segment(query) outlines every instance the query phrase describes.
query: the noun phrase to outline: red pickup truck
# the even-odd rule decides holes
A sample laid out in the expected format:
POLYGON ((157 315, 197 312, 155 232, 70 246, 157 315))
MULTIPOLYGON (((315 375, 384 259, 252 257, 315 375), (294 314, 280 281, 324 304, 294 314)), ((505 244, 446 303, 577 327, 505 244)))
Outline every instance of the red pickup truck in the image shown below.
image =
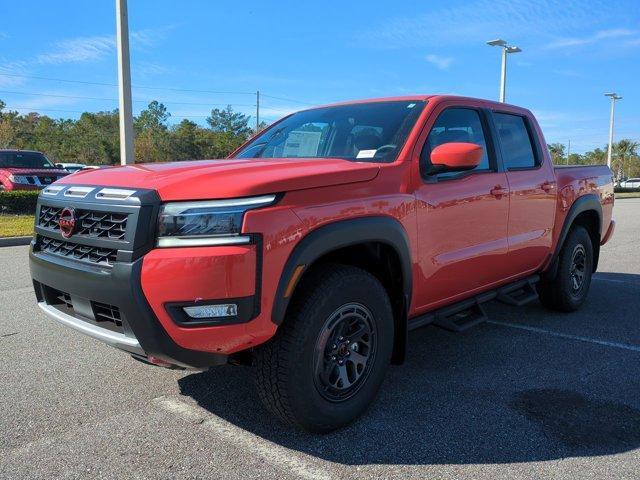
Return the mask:
POLYGON ((43 153, 35 151, 0 149, 0 191, 23 190, 37 190, 51 184, 61 178, 69 174, 67 170, 57 168, 43 153))
POLYGON ((135 358, 161 366, 203 369, 228 362, 254 365, 258 393, 268 409, 285 422, 312 431, 328 431, 354 421, 374 399, 389 364, 404 361, 408 330, 431 323, 459 332, 485 319, 482 303, 495 299, 518 306, 538 298, 547 307, 562 311, 575 311, 585 300, 601 247, 613 233, 612 209, 614 200, 611 171, 605 166, 554 168, 540 128, 529 110, 501 103, 451 96, 413 96, 353 102, 305 110, 286 117, 244 144, 226 160, 135 165, 76 173, 42 190, 29 260, 39 307, 51 318, 132 354, 135 358))

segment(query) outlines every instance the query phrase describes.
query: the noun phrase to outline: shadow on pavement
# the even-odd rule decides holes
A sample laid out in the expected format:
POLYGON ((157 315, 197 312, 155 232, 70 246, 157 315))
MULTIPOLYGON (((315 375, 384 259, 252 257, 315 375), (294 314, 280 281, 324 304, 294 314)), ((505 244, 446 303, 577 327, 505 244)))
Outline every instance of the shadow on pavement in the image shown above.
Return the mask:
MULTIPOLYGON (((466 464, 527 462, 575 456, 609 455, 640 447, 640 382, 638 374, 639 353, 486 324, 458 335, 429 326, 411 333, 407 363, 390 368, 380 395, 364 417, 348 428, 324 436, 314 436, 283 426, 270 416, 260 403, 252 383, 250 368, 228 366, 186 376, 179 381, 182 394, 194 398, 200 406, 244 429, 280 445, 330 461, 349 465, 372 464, 466 464)), ((581 312, 561 315, 547 312, 536 302, 521 309, 492 304, 491 310, 516 322, 521 318, 552 323, 580 321, 585 336, 592 325, 600 325, 604 320, 588 306, 603 303, 608 305, 612 332, 622 328, 617 319, 630 318, 628 308, 640 311, 640 275, 606 273, 597 275, 612 281, 596 282, 587 305, 581 312), (616 303, 613 298, 635 298, 635 305, 616 303)), ((637 324, 624 327, 639 331, 637 324)))

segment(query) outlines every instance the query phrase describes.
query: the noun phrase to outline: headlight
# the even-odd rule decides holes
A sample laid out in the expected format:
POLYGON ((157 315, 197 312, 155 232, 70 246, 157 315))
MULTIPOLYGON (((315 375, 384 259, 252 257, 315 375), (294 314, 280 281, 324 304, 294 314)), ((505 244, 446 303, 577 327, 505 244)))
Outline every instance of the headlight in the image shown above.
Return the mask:
POLYGON ((250 236, 241 235, 241 231, 244 213, 250 209, 266 206, 275 202, 276 195, 266 195, 262 196, 224 200, 181 202, 166 203, 161 208, 158 221, 158 232, 157 247, 198 246, 245 244, 250 242, 250 236))
POLYGON ((30 183, 27 176, 21 175, 11 175, 10 174, 9 179, 12 183, 19 184, 30 184, 30 183))

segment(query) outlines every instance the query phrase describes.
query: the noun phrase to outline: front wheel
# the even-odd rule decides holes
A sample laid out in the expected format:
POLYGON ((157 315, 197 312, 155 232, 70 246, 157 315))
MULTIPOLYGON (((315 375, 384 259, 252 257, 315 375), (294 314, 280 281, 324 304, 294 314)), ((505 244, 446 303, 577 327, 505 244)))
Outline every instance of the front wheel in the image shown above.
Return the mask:
POLYGON ((556 276, 553 280, 541 281, 538 286, 539 297, 543 305, 550 309, 568 312, 576 311, 585 301, 590 286, 593 269, 593 247, 590 236, 585 228, 577 226, 572 228, 560 252, 558 259, 558 268, 556 276))
POLYGON ((327 265, 318 269, 305 278, 292 302, 287 318, 273 339, 257 349, 254 358, 256 383, 259 395, 268 410, 287 423, 312 432, 327 432, 346 425, 361 415, 374 399, 384 378, 392 353, 394 330, 391 305, 386 291, 377 279, 366 271, 351 266, 327 265))

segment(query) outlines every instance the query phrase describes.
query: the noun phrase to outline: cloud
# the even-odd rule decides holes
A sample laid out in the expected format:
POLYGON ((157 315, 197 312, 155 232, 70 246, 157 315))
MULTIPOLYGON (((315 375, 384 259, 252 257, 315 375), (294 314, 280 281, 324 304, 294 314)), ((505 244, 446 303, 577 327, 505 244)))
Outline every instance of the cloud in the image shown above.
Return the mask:
POLYGON ((139 62, 133 65, 134 73, 138 76, 143 78, 164 75, 166 75, 175 71, 175 69, 158 63, 152 62, 146 62, 142 61, 144 62, 139 62))
MULTIPOLYGON (((59 41, 54 44, 53 50, 36 56, 32 63, 39 65, 57 65, 69 63, 78 63, 98 60, 106 56, 110 55, 115 51, 116 41, 115 35, 99 35, 97 36, 72 38, 59 41)), ((156 29, 147 29, 130 32, 130 39, 132 47, 150 47, 155 45, 165 39, 167 34, 173 27, 169 26, 156 29)))
POLYGON ((115 37, 110 35, 102 35, 104 36, 83 37, 64 40, 57 42, 53 50, 36 56, 34 63, 41 65, 58 65, 68 63, 75 63, 91 61, 99 59, 111 53, 115 46, 115 37))
POLYGON ((15 61, 17 62, 0 63, 0 87, 10 87, 25 84, 25 78, 20 76, 21 75, 26 73, 27 63, 22 61, 15 61))
POLYGON ((620 22, 628 18, 628 14, 622 6, 613 5, 605 0, 567 0, 560 4, 555 0, 541 0, 533 2, 529 0, 477 0, 464 4, 437 8, 425 13, 411 16, 391 18, 383 24, 356 33, 356 42, 363 46, 372 46, 380 48, 421 48, 439 46, 469 45, 475 43, 479 46, 492 38, 502 37, 518 43, 527 37, 539 42, 546 39, 553 40, 552 31, 556 36, 571 37, 577 33, 596 29, 614 20, 620 22))
POLYGON ((426 61, 432 64, 437 68, 441 70, 447 70, 453 62, 453 57, 444 57, 434 54, 430 54, 425 57, 426 61))
POLYGON ((632 36, 636 34, 636 31, 621 28, 617 29, 601 30, 590 36, 562 38, 549 43, 545 48, 562 48, 583 46, 595 43, 602 40, 615 39, 632 36))
POLYGON ((167 38, 169 32, 176 28, 176 25, 168 25, 168 26, 146 29, 130 32, 130 42, 133 47, 151 47, 157 45, 167 38))
POLYGON ((22 112, 34 112, 51 109, 51 107, 56 107, 61 106, 68 107, 78 103, 81 101, 76 98, 70 98, 73 96, 73 92, 60 91, 57 90, 44 92, 44 95, 31 98, 22 98, 6 102, 9 104, 7 108, 13 110, 18 110, 22 112), (46 95, 54 95, 50 97, 44 96, 46 95), (60 95, 56 97, 55 95, 60 95))

